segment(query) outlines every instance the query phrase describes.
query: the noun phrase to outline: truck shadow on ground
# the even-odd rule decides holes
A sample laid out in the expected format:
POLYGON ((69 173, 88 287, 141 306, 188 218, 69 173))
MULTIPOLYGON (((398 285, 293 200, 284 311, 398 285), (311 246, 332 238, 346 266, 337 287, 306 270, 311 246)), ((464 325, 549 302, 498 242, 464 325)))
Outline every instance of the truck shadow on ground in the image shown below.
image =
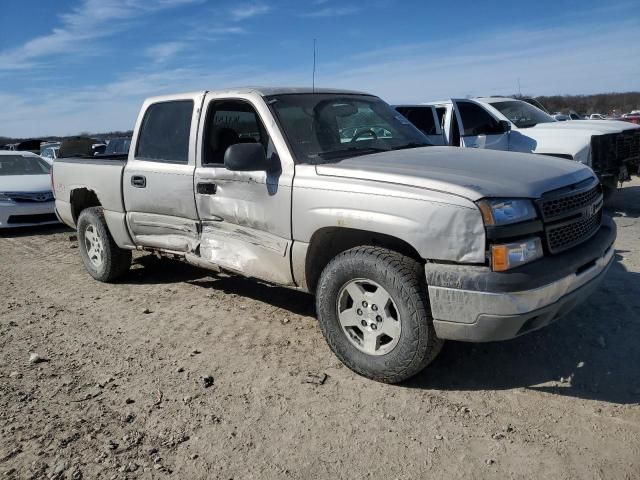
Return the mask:
POLYGON ((437 360, 420 374, 403 385, 410 388, 461 391, 498 390, 520 388, 566 396, 623 404, 640 403, 640 349, 637 342, 640 337, 640 273, 628 272, 621 262, 625 251, 618 251, 601 289, 586 303, 581 305, 567 317, 541 330, 510 341, 479 344, 448 342, 437 360))
POLYGON ((309 316, 316 316, 313 296, 302 292, 266 284, 247 278, 215 272, 199 268, 178 260, 168 259, 159 259, 153 255, 144 255, 134 259, 134 268, 118 283, 131 284, 171 284, 179 282, 184 282, 207 289, 213 289, 228 294, 234 294, 274 306, 298 315, 309 316))

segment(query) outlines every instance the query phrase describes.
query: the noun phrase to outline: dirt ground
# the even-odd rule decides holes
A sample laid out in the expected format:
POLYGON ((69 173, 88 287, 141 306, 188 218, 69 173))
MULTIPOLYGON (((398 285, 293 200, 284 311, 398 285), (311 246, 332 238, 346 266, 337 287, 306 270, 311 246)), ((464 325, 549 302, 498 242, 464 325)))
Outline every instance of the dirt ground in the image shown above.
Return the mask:
POLYGON ((475 345, 449 342, 433 365, 408 383, 392 386, 365 380, 342 366, 327 347, 314 318, 311 296, 234 277, 219 275, 149 255, 137 255, 132 270, 121 282, 111 285, 96 283, 85 272, 71 231, 60 227, 0 233, 0 478, 123 479, 127 478, 234 479, 487 478, 640 479, 640 180, 621 190, 609 208, 619 227, 616 259, 601 290, 571 315, 548 328, 508 342, 475 345), (30 363, 31 352, 47 361, 30 363))

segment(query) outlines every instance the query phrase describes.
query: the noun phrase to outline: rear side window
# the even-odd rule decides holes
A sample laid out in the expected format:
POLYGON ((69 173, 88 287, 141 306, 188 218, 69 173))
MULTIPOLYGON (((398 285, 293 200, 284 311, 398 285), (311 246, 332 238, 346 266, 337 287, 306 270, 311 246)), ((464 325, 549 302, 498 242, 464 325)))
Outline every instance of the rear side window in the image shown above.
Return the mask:
POLYGON ((437 135, 437 130, 433 113, 431 107, 398 107, 397 110, 426 135, 437 135))
POLYGON ((141 127, 136 150, 136 159, 170 163, 188 163, 189 140, 193 110, 194 105, 192 100, 181 100, 153 104, 146 111, 141 127))
POLYGON ((505 133, 500 126, 499 122, 480 106, 469 102, 458 102, 457 104, 464 130, 463 135, 468 136, 496 134, 505 133))

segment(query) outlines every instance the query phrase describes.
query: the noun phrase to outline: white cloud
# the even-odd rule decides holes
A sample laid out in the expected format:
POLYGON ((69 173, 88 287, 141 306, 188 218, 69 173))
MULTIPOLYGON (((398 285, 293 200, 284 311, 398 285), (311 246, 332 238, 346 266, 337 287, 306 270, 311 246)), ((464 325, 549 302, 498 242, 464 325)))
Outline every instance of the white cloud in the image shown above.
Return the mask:
POLYGON ((245 20, 250 18, 268 13, 271 9, 271 7, 265 4, 261 3, 255 3, 251 4, 247 4, 231 9, 230 12, 231 17, 233 20, 240 21, 245 20))
POLYGON ((157 63, 163 63, 173 58, 178 53, 183 50, 186 46, 185 42, 174 41, 172 42, 166 42, 157 44, 147 48, 144 53, 153 61, 157 63))
POLYGON ((48 57, 58 54, 66 54, 89 53, 93 48, 92 41, 101 38, 110 36, 123 27, 123 22, 156 11, 192 3, 200 2, 202 0, 83 0, 80 5, 71 11, 60 15, 61 26, 53 29, 50 33, 32 39, 20 46, 12 49, 0 51, 0 70, 15 70, 33 68, 48 57))
MULTIPOLYGON (((515 93, 519 78, 524 93, 533 95, 637 90, 640 71, 640 43, 629 42, 628 33, 640 27, 638 19, 625 22, 590 24, 580 23, 573 27, 553 29, 518 29, 493 32, 429 43, 399 44, 364 54, 333 56, 330 62, 319 63, 315 85, 369 91, 393 103, 430 101, 444 98, 515 93)), ((104 131, 131 128, 143 99, 148 96, 183 91, 211 89, 237 85, 310 85, 312 67, 295 65, 288 69, 271 69, 252 57, 233 60, 233 67, 222 69, 220 63, 208 62, 187 68, 171 68, 171 61, 121 73, 115 81, 78 88, 49 86, 17 93, 0 92, 0 122, 4 136, 37 136, 57 134, 75 134, 81 131, 104 131)), ((156 46, 159 57, 183 52, 176 46, 156 46)))

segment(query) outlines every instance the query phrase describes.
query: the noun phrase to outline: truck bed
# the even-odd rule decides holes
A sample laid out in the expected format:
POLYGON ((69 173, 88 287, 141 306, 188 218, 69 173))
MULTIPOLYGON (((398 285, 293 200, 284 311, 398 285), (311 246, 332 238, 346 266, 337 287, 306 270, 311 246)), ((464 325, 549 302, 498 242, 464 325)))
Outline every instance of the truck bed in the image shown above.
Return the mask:
POLYGON ((77 157, 59 158, 54 161, 52 172, 52 180, 57 212, 61 220, 66 224, 74 228, 77 220, 71 206, 71 199, 73 195, 94 195, 98 198, 105 211, 117 213, 124 216, 125 212, 122 191, 122 177, 126 160, 126 156, 119 155, 111 157, 77 157))

